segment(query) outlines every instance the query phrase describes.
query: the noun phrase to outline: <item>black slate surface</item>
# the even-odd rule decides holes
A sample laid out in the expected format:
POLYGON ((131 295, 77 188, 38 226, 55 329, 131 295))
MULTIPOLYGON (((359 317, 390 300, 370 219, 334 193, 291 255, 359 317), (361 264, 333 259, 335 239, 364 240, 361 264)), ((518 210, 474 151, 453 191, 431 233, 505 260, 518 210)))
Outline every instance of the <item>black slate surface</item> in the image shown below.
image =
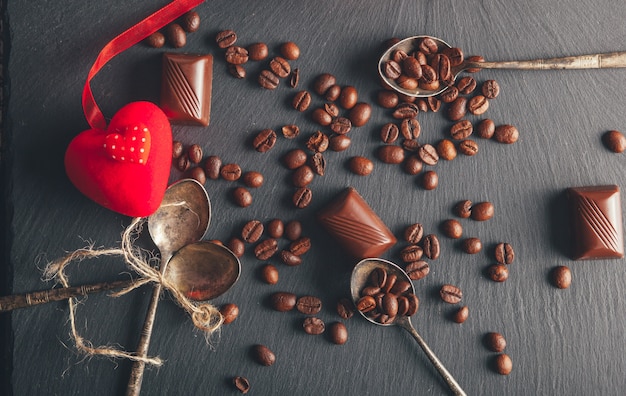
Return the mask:
MULTIPOLYGON (((487 249, 473 257, 460 252, 458 243, 442 237, 442 254, 427 278, 414 282, 422 305, 412 322, 469 395, 478 395, 623 395, 626 391, 626 304, 624 259, 572 263, 565 254, 567 225, 563 212, 563 190, 569 186, 615 184, 622 187, 626 168, 623 155, 612 154, 601 145, 600 134, 609 129, 625 129, 623 97, 626 90, 626 70, 550 71, 481 71, 477 80, 497 79, 503 90, 486 115, 498 124, 511 123, 520 130, 520 140, 511 147, 479 139, 479 154, 436 165, 441 182, 435 191, 423 191, 415 178, 377 160, 372 176, 353 176, 346 168, 347 159, 357 154, 374 158, 380 126, 393 120, 388 111, 376 106, 370 123, 349 133, 354 144, 344 153, 328 153, 328 174, 313 181, 313 205, 303 211, 291 208, 289 173, 280 163, 281 154, 303 143, 280 138, 274 150, 261 155, 250 148, 249 139, 260 129, 298 123, 305 137, 319 128, 308 117, 289 108, 295 91, 283 83, 275 92, 260 89, 253 78, 267 62, 249 64, 247 81, 233 79, 212 39, 220 29, 235 29, 243 46, 263 40, 275 55, 279 44, 291 39, 301 47, 301 57, 291 65, 301 69, 301 88, 307 88, 318 73, 332 72, 342 85, 355 85, 362 100, 374 103, 378 86, 376 62, 386 38, 433 34, 487 60, 527 59, 626 50, 625 3, 611 0, 585 1, 376 1, 258 2, 214 0, 196 9, 203 19, 200 31, 190 35, 184 51, 215 54, 212 119, 209 128, 173 126, 174 137, 187 144, 200 143, 206 153, 265 174, 266 184, 253 192, 254 205, 241 210, 228 199, 233 183, 212 180, 206 184, 213 206, 212 224, 206 238, 227 240, 248 220, 301 219, 315 246, 298 268, 279 266, 281 281, 273 287, 259 281, 259 263, 248 250, 242 261, 243 272, 237 285, 214 303, 234 302, 241 308, 240 317, 207 343, 183 311, 166 296, 160 304, 149 354, 165 359, 162 368, 147 368, 142 394, 237 394, 230 383, 232 376, 245 375, 253 385, 250 394, 447 394, 447 388, 412 339, 400 329, 376 327, 357 317, 345 321, 350 339, 343 347, 331 344, 325 336, 310 336, 301 331, 302 314, 272 312, 266 298, 276 290, 320 296, 325 306, 319 316, 329 323, 340 319, 333 308, 338 298, 348 295, 348 276, 353 263, 314 221, 314 214, 346 186, 354 186, 396 234, 415 221, 434 234, 457 200, 493 201, 497 216, 485 223, 463 220, 465 235, 481 237, 487 249), (493 262, 488 249, 501 240, 512 243, 518 254, 507 282, 498 285, 485 278, 482 271, 493 262), (499 376, 489 368, 494 354, 483 347, 482 336, 491 330, 504 333, 514 368, 509 376, 499 376), (440 301, 436 293, 443 283, 460 285, 471 314, 461 326, 448 319, 454 308, 440 301), (551 287, 547 273, 556 265, 570 265, 574 282, 568 291, 551 287), (249 357, 250 346, 261 342, 277 354, 277 364, 263 368, 249 357)), ((52 287, 41 279, 44 263, 91 243, 98 247, 116 247, 130 219, 97 206, 78 193, 65 177, 62 158, 68 142, 87 127, 79 99, 88 70, 101 48, 113 37, 167 2, 38 1, 30 2, 8 1, 4 29, 10 37, 4 45, 7 117, 2 136, 7 253, 2 274, 13 294, 52 287)), ((129 362, 79 355, 70 340, 67 303, 59 302, 2 315, 3 323, 11 326, 11 336, 4 339, 2 393, 20 395, 107 395, 124 393, 130 369, 129 362)), ((106 116, 111 117, 119 107, 133 100, 158 100, 161 51, 137 45, 113 60, 94 80, 93 91, 106 116)), ((78 313, 79 331, 96 345, 115 345, 134 350, 152 290, 147 285, 118 299, 96 294, 82 301, 78 313)), ((118 258, 101 258, 72 265, 69 273, 73 284, 119 279, 126 268, 118 258)), ((445 136, 450 123, 441 113, 420 114, 423 142, 435 142, 445 136)), ((398 262, 400 243, 384 256, 398 262)), ((325 100, 314 95, 315 107, 325 100)))

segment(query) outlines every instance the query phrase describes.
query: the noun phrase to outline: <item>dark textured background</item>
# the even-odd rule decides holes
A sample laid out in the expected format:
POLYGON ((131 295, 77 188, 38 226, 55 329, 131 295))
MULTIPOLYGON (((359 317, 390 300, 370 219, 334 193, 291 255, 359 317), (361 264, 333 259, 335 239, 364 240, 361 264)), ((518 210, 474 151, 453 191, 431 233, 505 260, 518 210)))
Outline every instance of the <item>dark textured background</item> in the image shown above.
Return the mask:
MULTIPOLYGON (((307 136, 317 126, 288 106, 295 91, 283 84, 273 92, 260 89, 253 78, 241 82, 228 75, 221 53, 212 42, 217 30, 235 28, 243 45, 264 40, 274 55, 280 42, 294 40, 303 53, 292 65, 301 69, 304 88, 321 72, 335 73, 340 84, 356 86, 363 100, 373 103, 377 89, 376 62, 384 39, 430 33, 488 60, 524 59, 626 50, 626 6, 622 0, 506 1, 318 1, 314 2, 213 0, 197 8, 203 20, 200 31, 190 35, 184 51, 215 54, 212 124, 207 128, 174 126, 174 137, 188 144, 200 142, 206 153, 266 174, 266 185, 253 192, 254 204, 245 210, 235 207, 227 197, 234 184, 216 180, 206 184, 213 206, 213 219, 207 238, 229 239, 247 219, 301 219, 315 246, 299 268, 280 266, 280 284, 268 287, 257 278, 260 264, 249 251, 242 260, 243 271, 237 286, 214 303, 235 302, 241 309, 240 317, 208 345, 182 310, 165 297, 159 307, 150 352, 166 360, 165 366, 146 370, 142 394, 236 394, 229 381, 236 374, 250 378, 254 394, 446 394, 446 387, 412 339, 400 329, 376 327, 357 317, 346 322, 350 338, 346 345, 336 347, 323 336, 307 336, 301 329, 302 314, 274 312, 267 307, 266 298, 277 290, 320 296, 326 305, 319 316, 329 323, 339 319, 333 308, 337 298, 348 294, 348 276, 352 262, 314 221, 314 213, 346 186, 353 185, 398 236, 406 225, 420 221, 430 233, 451 214, 451 206, 460 199, 493 201, 497 216, 485 223, 463 221, 466 236, 479 236, 488 248, 501 241, 511 242, 518 253, 507 283, 495 284, 482 275, 492 260, 487 251, 471 257, 460 252, 456 243, 442 237, 442 254, 427 278, 415 283, 422 305, 413 323, 469 395, 496 395, 623 395, 626 391, 626 301, 624 260, 571 262, 564 253, 566 228, 562 191, 572 185, 623 184, 626 165, 623 155, 610 154, 601 144, 600 135, 608 129, 626 129, 623 98, 626 91, 626 70, 559 71, 482 71, 477 79, 497 78, 503 90, 486 115, 498 124, 510 123, 518 127, 521 140, 510 147, 479 139, 479 154, 436 166, 441 182, 436 191, 425 191, 398 167, 375 162, 374 174, 365 178, 350 175, 344 164, 351 155, 374 157, 380 126, 392 120, 388 112, 376 106, 370 124, 350 132, 354 144, 346 153, 328 153, 328 174, 313 181, 313 206, 301 211, 290 208, 289 173, 278 163, 281 154, 302 143, 283 139, 266 155, 251 151, 248 139, 259 130, 296 122, 307 136), (493 354, 485 349, 481 337, 490 330, 504 333, 515 369, 508 377, 497 375, 488 367, 493 354), (440 301, 436 294, 443 282, 461 286, 471 317, 461 326, 447 317, 454 308, 440 301), (562 264, 571 266, 574 279, 570 290, 557 290, 547 281, 550 268, 562 264), (251 360, 247 351, 255 343, 267 344, 277 355, 276 365, 264 368, 251 360)), ((101 208, 79 194, 65 177, 62 158, 68 142, 87 127, 79 99, 88 70, 101 48, 113 37, 167 2, 125 1, 8 1, 4 32, 11 39, 5 44, 7 115, 2 138, 5 226, 8 263, 2 270, 6 294, 37 290, 52 286, 40 279, 45 262, 92 242, 97 246, 118 247, 121 233, 131 220, 101 208)), ((20 395, 110 395, 124 392, 130 369, 128 362, 77 355, 70 339, 65 301, 1 316, 12 335, 3 339, 1 393, 20 395)), ((110 62, 93 82, 96 99, 109 118, 121 105, 138 99, 158 100, 161 51, 137 45, 110 62)), ((152 290, 144 287, 118 299, 96 294, 83 301, 78 310, 79 331, 96 345, 111 344, 134 350, 152 290)), ((74 264, 69 273, 75 284, 117 279, 125 269, 120 259, 106 258, 74 264)), ((421 114, 422 142, 434 142, 443 137, 450 124, 441 114, 421 114)), ((249 76, 254 76, 265 64, 249 64, 249 76)), ((401 243, 384 256, 396 261, 401 243)))

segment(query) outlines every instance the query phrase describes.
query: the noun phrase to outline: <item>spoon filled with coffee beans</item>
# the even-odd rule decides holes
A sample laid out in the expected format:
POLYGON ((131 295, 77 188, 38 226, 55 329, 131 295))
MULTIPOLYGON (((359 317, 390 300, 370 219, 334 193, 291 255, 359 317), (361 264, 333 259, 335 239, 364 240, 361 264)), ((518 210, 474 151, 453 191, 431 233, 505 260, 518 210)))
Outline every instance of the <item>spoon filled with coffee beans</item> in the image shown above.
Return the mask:
POLYGON ((400 267, 389 261, 377 258, 368 258, 361 261, 354 267, 351 277, 351 296, 357 309, 362 316, 372 323, 382 326, 396 325, 408 331, 417 342, 441 376, 455 395, 467 395, 412 325, 410 317, 417 312, 419 304, 411 279, 400 267))
POLYGON ((378 66, 379 75, 387 86, 402 94, 413 97, 429 97, 438 95, 454 85, 455 80, 461 72, 476 72, 482 69, 513 69, 536 70, 582 69, 619 68, 626 67, 626 52, 617 52, 520 61, 486 62, 482 57, 476 56, 465 58, 462 50, 452 46, 443 40, 432 36, 420 35, 409 37, 399 41, 392 45, 384 52, 379 61, 378 66))

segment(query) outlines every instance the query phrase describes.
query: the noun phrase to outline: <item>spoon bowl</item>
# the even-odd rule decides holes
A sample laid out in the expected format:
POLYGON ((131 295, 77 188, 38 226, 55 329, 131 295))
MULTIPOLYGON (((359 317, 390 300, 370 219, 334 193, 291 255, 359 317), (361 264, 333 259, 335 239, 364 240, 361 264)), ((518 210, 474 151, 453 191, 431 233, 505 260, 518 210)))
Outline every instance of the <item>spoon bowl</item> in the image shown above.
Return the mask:
MULTIPOLYGON (((397 279, 409 282, 410 286, 410 292, 414 293, 414 287, 411 280, 405 271, 392 262, 378 258, 367 258, 359 262, 353 269, 350 282, 351 296, 355 306, 361 297, 361 292, 367 284, 370 274, 375 270, 379 268, 385 270, 388 275, 392 274, 396 275, 397 279)), ((467 395, 419 334, 412 324, 409 316, 398 316, 393 320, 387 323, 381 323, 376 321, 359 311, 361 315, 370 322, 380 326, 387 326, 396 325, 408 331, 413 337, 427 356, 433 365, 455 395, 467 395)))
POLYGON ((378 63, 378 71, 383 83, 396 92, 412 97, 432 97, 444 92, 456 79, 461 72, 471 69, 507 69, 540 70, 585 69, 614 68, 626 68, 626 52, 616 52, 551 58, 520 61, 476 62, 464 60, 460 64, 450 67, 452 78, 447 84, 442 82, 437 90, 429 90, 420 88, 412 89, 403 88, 385 74, 384 69, 386 62, 392 59, 394 53, 399 50, 407 54, 412 54, 417 50, 420 42, 425 38, 430 38, 436 42, 439 52, 453 47, 442 39, 427 35, 419 35, 406 38, 393 45, 384 52, 378 63))

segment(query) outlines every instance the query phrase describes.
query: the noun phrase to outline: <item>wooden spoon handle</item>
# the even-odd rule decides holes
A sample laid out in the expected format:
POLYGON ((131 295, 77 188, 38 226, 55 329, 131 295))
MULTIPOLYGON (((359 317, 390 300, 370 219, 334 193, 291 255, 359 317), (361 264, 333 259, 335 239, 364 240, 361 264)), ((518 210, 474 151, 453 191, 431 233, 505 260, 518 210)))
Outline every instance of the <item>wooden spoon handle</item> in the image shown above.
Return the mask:
POLYGON ((626 52, 614 52, 610 53, 584 55, 522 61, 483 62, 467 62, 464 68, 502 69, 548 70, 553 69, 590 69, 613 68, 619 68, 626 67, 626 52))
POLYGON ((4 312, 22 308, 29 307, 55 301, 59 301, 75 297, 85 296, 89 294, 127 287, 131 285, 134 281, 130 279, 124 280, 87 285, 68 287, 64 287, 21 294, 0 297, 0 312, 4 312))

